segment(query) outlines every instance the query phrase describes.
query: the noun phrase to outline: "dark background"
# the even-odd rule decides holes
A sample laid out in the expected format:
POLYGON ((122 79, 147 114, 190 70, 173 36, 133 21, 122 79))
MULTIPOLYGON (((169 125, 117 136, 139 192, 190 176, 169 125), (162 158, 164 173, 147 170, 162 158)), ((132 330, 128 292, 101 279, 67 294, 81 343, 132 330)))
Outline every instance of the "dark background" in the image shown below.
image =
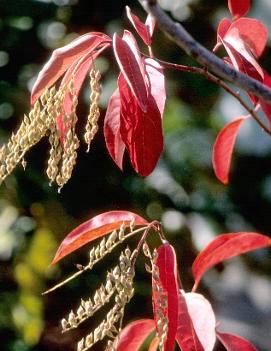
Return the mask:
MULTIPOLYGON (((56 267, 47 268, 58 246, 66 234, 79 223, 107 210, 127 209, 163 222, 167 238, 176 247, 181 275, 186 292, 192 288, 191 265, 198 251, 217 234, 234 231, 254 231, 271 234, 271 141, 253 121, 242 127, 235 150, 230 185, 226 188, 215 178, 211 165, 212 146, 217 133, 226 121, 245 113, 239 105, 216 86, 200 77, 178 72, 166 71, 167 91, 167 106, 164 118, 165 148, 162 158, 152 175, 144 179, 134 174, 127 157, 123 174, 118 170, 106 152, 102 128, 107 101, 116 84, 118 71, 112 51, 108 50, 97 63, 103 74, 102 116, 99 122, 100 129, 87 155, 83 141, 84 125, 88 111, 88 82, 81 94, 78 111, 79 121, 78 130, 82 143, 72 178, 58 195, 56 187, 49 187, 45 172, 49 145, 45 138, 28 153, 26 172, 20 166, 0 187, 0 349, 4 351, 37 351, 75 350, 77 341, 102 318, 104 311, 73 332, 61 335, 59 320, 77 306, 81 297, 91 296, 106 269, 115 264, 117 253, 109 257, 92 272, 83 276, 49 296, 42 297, 41 292, 76 269, 73 264, 87 262, 87 247, 70 256, 56 267)), ((129 5, 138 16, 146 17, 136 1, 113 1, 59 0, 52 1, 0 0, 0 142, 4 143, 29 109, 29 92, 37 74, 54 49, 67 43, 77 34, 93 31, 101 31, 111 35, 116 31, 121 35, 123 28, 132 29, 125 16, 125 5, 129 5)), ((198 290, 211 300, 222 330, 237 333, 252 340, 263 351, 271 351, 271 280, 271 250, 262 250, 232 260, 209 272, 198 290)), ((180 19, 193 36, 210 49, 215 43, 217 22, 224 15, 229 16, 224 0, 187 1, 187 7, 181 7, 181 1, 161 1, 162 5, 180 19)), ((139 262, 136 279, 136 294, 126 311, 125 323, 138 317, 152 317, 149 275, 144 272, 143 262, 139 262)), ((157 30, 154 37, 154 53, 161 59, 184 64, 194 64, 188 57, 157 30)), ((254 1, 251 15, 261 19, 270 29, 271 4, 254 1)), ((270 72, 270 51, 268 47, 260 61, 270 72)))

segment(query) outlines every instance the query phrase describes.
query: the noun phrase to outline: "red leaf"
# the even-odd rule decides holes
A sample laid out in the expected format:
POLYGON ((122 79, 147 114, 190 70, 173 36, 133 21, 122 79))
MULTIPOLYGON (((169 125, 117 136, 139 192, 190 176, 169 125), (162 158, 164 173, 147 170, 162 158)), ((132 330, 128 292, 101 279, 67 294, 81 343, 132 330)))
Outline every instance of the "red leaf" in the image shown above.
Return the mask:
POLYGON ((206 248, 202 250, 196 258, 193 264, 192 269, 193 274, 195 281, 195 288, 192 290, 195 290, 200 280, 203 275, 208 269, 221 262, 228 259, 248 252, 254 250, 265 247, 271 245, 271 239, 264 235, 252 232, 241 232, 237 233, 232 233, 222 234, 216 237, 206 248))
MULTIPOLYGON (((89 53, 89 52, 84 55, 78 60, 74 61, 71 65, 67 70, 64 76, 61 81, 61 86, 68 84, 73 76, 74 78, 74 85, 75 95, 78 96, 84 80, 91 65, 96 57, 106 48, 111 44, 104 44, 101 48, 95 51, 95 53, 89 53)), ((63 122, 63 113, 57 117, 57 126, 59 133, 61 142, 63 142, 66 133, 69 128, 63 122)), ((63 104, 64 109, 66 114, 71 114, 72 112, 73 101, 73 97, 68 89, 65 96, 63 104)))
POLYGON ((128 211, 109 211, 96 216, 89 220, 83 223, 77 227, 67 235, 60 245, 54 258, 51 264, 54 264, 72 252, 76 250, 86 244, 113 231, 118 229, 123 222, 125 226, 129 226, 130 222, 134 220, 135 225, 143 225, 148 224, 146 220, 138 215, 128 211))
POLYGON ((88 52, 93 52, 98 46, 102 44, 109 43, 111 40, 106 34, 93 32, 81 36, 63 47, 54 50, 52 55, 49 60, 42 69, 39 74, 32 90, 31 99, 32 106, 37 100, 46 88, 48 88, 56 82, 58 78, 62 76, 69 67, 75 60, 79 60, 82 56, 88 52))
POLYGON ((223 18, 220 22, 217 29, 217 42, 213 50, 214 52, 219 48, 222 43, 222 40, 220 39, 223 39, 230 27, 232 22, 227 18, 223 18))
POLYGON ((239 36, 245 44, 246 48, 250 50, 256 58, 259 58, 262 54, 266 46, 268 37, 268 31, 266 27, 259 21, 255 19, 249 18, 241 18, 232 23, 227 32, 224 38, 229 37, 236 31, 238 31, 239 36))
POLYGON ((144 78, 142 74, 142 64, 136 60, 139 55, 138 50, 134 53, 129 45, 125 40, 121 39, 118 35, 114 34, 113 40, 113 44, 115 56, 121 70, 133 94, 136 98, 139 105, 142 111, 147 112, 148 98, 147 90, 144 78))
POLYGON ((135 38, 132 33, 127 30, 124 30, 123 36, 122 39, 123 40, 126 42, 133 53, 135 57, 139 67, 146 86, 147 89, 147 85, 145 79, 145 74, 146 74, 144 62, 142 57, 137 43, 135 38))
MULTIPOLYGON (((81 57, 80 59, 76 61, 69 67, 64 76, 61 82, 61 86, 68 84, 73 75, 74 77, 74 86, 76 97, 79 93, 90 67, 94 61, 95 58, 100 55, 102 51, 103 51, 111 45, 107 43, 103 45, 98 49, 94 52, 89 52, 81 57)), ((69 114, 73 111, 71 109, 72 105, 73 98, 69 92, 65 95, 64 105, 65 113, 69 114)))
POLYGON ((217 336, 226 349, 228 351, 257 351, 257 350, 250 342, 245 339, 233 334, 217 332, 217 336))
POLYGON ((193 323, 194 328, 198 338, 204 350, 205 351, 212 351, 214 347, 216 340, 216 330, 215 332, 216 322, 214 312, 210 303, 203 295, 191 292, 193 293, 185 293, 184 295, 190 317, 193 323))
POLYGON ((164 71, 160 64, 153 59, 149 58, 148 58, 143 62, 145 63, 146 75, 146 81, 148 85, 149 93, 153 98, 160 112, 161 118, 162 118, 164 110, 165 103, 166 97, 165 82, 164 71))
POLYGON ((145 24, 147 27, 150 34, 150 37, 154 36, 153 35, 154 30, 155 26, 155 18, 149 13, 146 19, 145 24))
POLYGON ((241 71, 246 74, 260 81, 264 80, 263 79, 263 71, 251 52, 251 51, 246 45, 246 44, 241 37, 237 29, 233 29, 235 30, 228 31, 225 37, 221 40, 228 54, 235 69, 241 71))
POLYGON ((250 9, 250 0, 228 0, 228 6, 233 18, 236 19, 240 17, 245 15, 250 9))
POLYGON ((191 318, 189 314, 188 308, 185 296, 185 293, 181 292, 179 295, 179 308, 178 325, 176 337, 177 342, 182 351, 205 351, 199 340, 197 335, 191 318))
MULTIPOLYGON (((177 264, 176 255, 173 247, 167 243, 160 246, 157 251, 158 255, 157 259, 156 264, 159 270, 159 282, 162 288, 162 295, 166 296, 167 302, 167 306, 164 310, 168 320, 168 326, 167 335, 164 347, 164 351, 169 351, 173 350, 178 323, 178 308, 179 300, 178 295, 177 268, 177 264)), ((158 296, 153 288, 153 304, 155 320, 157 321, 157 316, 156 314, 159 294, 158 296)))
MULTIPOLYGON (((264 112, 268 119, 270 124, 271 124, 271 104, 269 103, 268 103, 262 99, 260 99, 260 104, 264 112)), ((271 88, 271 78, 269 74, 265 71, 264 72, 264 79, 263 83, 268 87, 271 88)))
POLYGON ((245 116, 241 116, 226 125, 219 133, 214 144, 213 153, 213 157, 212 159, 214 171, 217 177, 222 183, 226 184, 228 183, 229 173, 232 156, 234 146, 239 129, 246 118, 245 116))
POLYGON ((128 18, 132 24, 136 31, 147 46, 150 46, 151 44, 151 39, 150 32, 148 26, 141 21, 136 15, 134 15, 129 7, 130 6, 126 6, 126 13, 128 18))
MULTIPOLYGON (((245 18, 241 18, 232 23, 226 31, 228 25, 224 19, 221 24, 221 28, 219 28, 218 37, 218 46, 221 42, 223 44, 230 58, 231 62, 235 69, 240 71, 257 80, 263 83, 264 75, 263 70, 255 59, 261 55, 266 45, 268 32, 264 25, 260 22, 254 19, 245 18)), ((258 103, 258 99, 249 93, 251 99, 254 104, 258 103)))
POLYGON ((125 145, 121 137, 120 130, 120 96, 118 88, 113 94, 110 99, 107 110, 104 122, 104 134, 107 148, 110 155, 119 168, 122 170, 123 155, 125 150, 125 145))
POLYGON ((160 112, 152 95, 150 93, 147 103, 147 113, 144 113, 138 104, 123 76, 119 75, 118 84, 121 100, 121 108, 120 131, 122 139, 124 142, 128 151, 131 162, 136 172, 143 176, 149 175, 153 170, 157 163, 163 149, 163 138, 161 118, 160 112))
MULTIPOLYGON (((229 62, 225 61, 226 62, 233 65, 236 70, 240 71, 249 76, 263 83, 263 79, 264 75, 263 70, 259 65, 252 55, 248 52, 244 51, 245 55, 240 54, 240 53, 233 48, 229 43, 224 42, 224 44, 227 49, 228 53, 230 57, 229 62)), ((248 94, 253 104, 256 105, 259 99, 255 96, 249 92, 248 93, 248 94)), ((243 42, 240 42, 242 46, 243 46, 243 42)))
POLYGON ((154 320, 148 319, 142 319, 131 323, 126 326, 121 332, 117 340, 116 346, 115 346, 117 351, 125 351, 129 350, 134 351, 138 351, 147 337, 155 328, 155 324, 154 320))

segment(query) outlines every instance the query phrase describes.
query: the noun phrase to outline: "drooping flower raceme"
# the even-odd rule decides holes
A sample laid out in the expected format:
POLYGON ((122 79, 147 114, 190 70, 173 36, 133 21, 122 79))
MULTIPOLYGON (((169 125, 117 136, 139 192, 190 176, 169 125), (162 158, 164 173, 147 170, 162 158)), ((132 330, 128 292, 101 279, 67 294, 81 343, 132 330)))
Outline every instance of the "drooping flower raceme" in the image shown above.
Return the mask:
MULTIPOLYGON (((50 183, 55 181, 60 188, 68 181, 71 176, 76 161, 79 139, 76 133, 78 95, 85 79, 89 76, 91 89, 89 113, 87 117, 84 139, 88 146, 88 151, 98 129, 98 122, 100 114, 99 103, 101 92, 101 75, 95 65, 95 59, 106 49, 112 46, 120 71, 117 90, 110 99, 105 119, 104 132, 106 145, 110 155, 118 166, 122 169, 123 151, 127 150, 133 166, 137 173, 143 176, 150 174, 154 168, 159 158, 163 148, 162 119, 165 101, 165 92, 164 77, 162 67, 153 59, 146 59, 142 57, 134 37, 129 31, 125 31, 122 38, 114 34, 113 41, 105 34, 97 32, 88 33, 79 37, 66 46, 55 50, 49 60, 42 69, 39 74, 32 90, 31 99, 32 108, 29 114, 24 116, 23 122, 16 133, 12 135, 8 143, 2 146, 0 153, 0 181, 4 180, 7 175, 11 173, 17 164, 21 162, 25 165, 24 154, 45 135, 49 136, 50 149, 47 169, 47 173, 50 183)), ((146 23, 142 23, 127 6, 127 16, 146 45, 151 46, 151 39, 154 28, 154 22, 151 16, 147 17, 146 23)))

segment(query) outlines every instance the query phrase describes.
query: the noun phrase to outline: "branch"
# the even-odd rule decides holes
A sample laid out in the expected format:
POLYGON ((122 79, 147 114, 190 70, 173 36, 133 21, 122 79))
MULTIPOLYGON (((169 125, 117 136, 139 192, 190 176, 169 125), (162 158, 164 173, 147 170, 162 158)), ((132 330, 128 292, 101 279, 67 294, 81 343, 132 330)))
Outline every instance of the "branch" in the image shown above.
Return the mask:
POLYGON ((219 58, 196 41, 194 39, 184 28, 181 24, 174 22, 161 8, 156 2, 155 0, 138 0, 141 4, 147 13, 151 13, 155 19, 159 28, 190 56, 206 68, 221 78, 225 79, 237 86, 270 103, 271 103, 271 89, 258 81, 236 70, 225 63, 219 58))
POLYGON ((163 67, 164 68, 169 68, 185 72, 193 73, 202 75, 210 81, 220 86, 221 87, 239 101, 239 102, 247 111, 251 116, 268 135, 271 135, 271 131, 261 120, 255 111, 255 109, 251 108, 241 97, 239 93, 233 90, 223 81, 222 80, 206 70, 206 69, 198 67, 194 67, 181 65, 164 61, 156 58, 156 59, 163 67))

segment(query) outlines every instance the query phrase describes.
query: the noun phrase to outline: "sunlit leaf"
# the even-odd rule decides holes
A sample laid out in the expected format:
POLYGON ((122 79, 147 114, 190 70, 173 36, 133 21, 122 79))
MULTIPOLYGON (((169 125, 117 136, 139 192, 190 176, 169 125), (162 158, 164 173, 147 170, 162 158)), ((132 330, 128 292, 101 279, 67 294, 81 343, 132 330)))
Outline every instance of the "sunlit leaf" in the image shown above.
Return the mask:
POLYGON ((118 88, 113 94, 110 99, 108 105, 106 114, 104 122, 104 134, 107 148, 110 155, 119 168, 122 170, 123 155, 125 150, 125 145, 121 137, 120 130, 120 96, 118 88))
POLYGON ((152 37, 154 32, 155 26, 155 19, 152 15, 152 14, 149 13, 146 19, 145 24, 147 27, 150 34, 150 37, 152 37))
POLYGON ((213 351, 216 339, 216 330, 215 332, 216 322, 214 312, 210 303, 203 295, 191 292, 193 293, 185 293, 184 295, 188 309, 189 315, 193 323, 194 329, 200 342, 203 347, 204 351, 213 351))
POLYGON ((261 248, 266 247, 271 245, 271 239, 264 235, 252 232, 240 232, 236 233, 232 233, 222 234, 218 236, 199 253, 194 262, 192 268, 193 275, 195 280, 195 289, 203 275, 208 269, 221 262, 230 258, 261 248))
MULTIPOLYGON (((95 65, 94 59, 100 55, 102 51, 103 51, 111 45, 106 43, 93 53, 91 52, 84 55, 78 60, 73 63, 66 72, 61 82, 61 87, 69 83, 71 79, 73 79, 75 95, 78 96, 83 83, 92 65, 95 65)), ((64 100, 64 109, 67 114, 69 114, 72 112, 73 98, 68 91, 64 100)))
POLYGON ((151 45, 151 39, 150 32, 148 26, 141 21, 137 16, 132 13, 131 9, 127 6, 126 7, 126 13, 128 18, 139 35, 146 45, 149 46, 151 45))
POLYGON ((245 116, 241 116, 232 121, 225 126, 223 128, 219 133, 214 144, 213 151, 213 156, 212 160, 215 173, 217 177, 222 183, 226 184, 228 183, 230 166, 234 147, 237 136, 240 128, 242 124, 246 118, 245 116))
MULTIPOLYGON (((178 289, 177 274, 178 276, 177 267, 177 263, 175 251, 173 247, 167 243, 165 243, 159 247, 157 251, 158 255, 157 259, 156 264, 159 270, 159 281, 163 291, 161 293, 167 300, 167 304, 164 308, 164 313, 167 317, 168 323, 167 335, 164 347, 164 351, 169 351, 173 350, 174 346, 178 323, 179 296, 178 289)), ((153 287, 153 305, 156 324, 159 318, 157 314, 157 309, 159 305, 159 300, 160 292, 158 295, 153 287)))
POLYGON ((96 32, 92 32, 81 36, 70 43, 69 44, 55 50, 53 52, 49 60, 42 69, 39 74, 32 90, 31 97, 31 104, 34 104, 46 88, 48 88, 54 84, 65 72, 76 60, 80 60, 82 56, 88 52, 94 52, 101 44, 110 43, 111 39, 105 34, 96 32))
POLYGON ((155 328, 155 324, 154 320, 148 319, 142 319, 133 322, 129 324, 122 330, 117 339, 116 346, 115 346, 117 351, 125 351, 129 350, 134 351, 138 351, 148 336, 155 328))
MULTIPOLYGON (((130 31, 126 30, 125 29, 122 38, 122 40, 126 42, 133 53, 136 59, 136 61, 141 72, 146 88, 147 90, 147 86, 146 77, 145 78, 146 71, 144 61, 144 60, 141 54, 136 40, 134 36, 130 31)), ((148 90, 147 93, 148 95, 148 90)))
POLYGON ((176 336, 176 340, 179 346, 182 351, 205 351, 203 347, 200 342, 194 327, 191 316, 190 316, 185 296, 185 294, 182 290, 179 295, 179 307, 178 324, 176 336))
POLYGON ((228 6, 231 13, 234 19, 236 19, 242 16, 246 15, 246 14, 250 9, 250 0, 228 0, 228 6))
POLYGON ((136 60, 136 54, 138 57, 138 51, 134 52, 126 41, 121 38, 115 33, 113 39, 113 44, 115 56, 120 68, 123 75, 138 103, 142 111, 147 111, 148 100, 146 84, 144 78, 142 74, 142 65, 136 60))
POLYGON ((154 59, 148 58, 143 62, 145 63, 146 77, 146 81, 148 85, 149 90, 149 94, 151 95, 155 102, 160 112, 161 118, 163 117, 164 110, 166 98, 165 82, 164 71, 160 64, 156 61, 154 59))
POLYGON ((215 51, 221 46, 222 42, 222 40, 226 34, 230 27, 232 22, 227 18, 223 18, 219 23, 217 30, 217 42, 213 50, 214 51, 215 51))
POLYGON ((248 48, 246 44, 242 39, 239 34, 238 30, 233 30, 228 32, 222 41, 223 44, 235 69, 244 73, 257 80, 262 81, 263 79, 263 71, 261 67, 256 60, 254 56, 248 48))
POLYGON ((60 245, 54 258, 51 264, 54 264, 64 257, 86 244, 115 230, 119 229, 120 226, 123 222, 125 226, 129 226, 131 221, 133 220, 135 225, 142 225, 147 224, 146 220, 138 215, 128 211, 109 211, 96 216, 89 220, 83 223, 77 227, 67 235, 60 245))
MULTIPOLYGON (((240 71, 249 76, 263 83, 264 75, 263 70, 256 60, 256 58, 260 57, 267 43, 268 32, 265 26, 258 20, 247 18, 241 18, 231 23, 230 27, 226 20, 223 20, 219 26, 218 31, 218 46, 222 43, 224 46, 230 58, 230 64, 232 64, 236 70, 240 71)), ((250 97, 254 105, 258 102, 258 98, 249 93, 250 97)))
POLYGON ((257 349, 250 342, 243 338, 234 334, 224 333, 217 332, 217 336, 218 338, 226 349, 228 351, 257 351, 257 349))
POLYGON ((245 47, 249 49, 257 59, 261 56, 266 46, 268 37, 268 30, 259 20, 250 18, 241 18, 236 21, 232 22, 228 30, 225 34, 223 38, 228 41, 231 36, 235 37, 234 32, 237 31, 239 36, 245 44, 245 47))
MULTIPOLYGON (((271 123, 271 104, 266 102, 265 100, 261 99, 259 101, 262 108, 269 121, 270 125, 271 123)), ((268 87, 271 88, 271 78, 269 74, 265 71, 264 72, 264 79, 263 83, 268 87)))

